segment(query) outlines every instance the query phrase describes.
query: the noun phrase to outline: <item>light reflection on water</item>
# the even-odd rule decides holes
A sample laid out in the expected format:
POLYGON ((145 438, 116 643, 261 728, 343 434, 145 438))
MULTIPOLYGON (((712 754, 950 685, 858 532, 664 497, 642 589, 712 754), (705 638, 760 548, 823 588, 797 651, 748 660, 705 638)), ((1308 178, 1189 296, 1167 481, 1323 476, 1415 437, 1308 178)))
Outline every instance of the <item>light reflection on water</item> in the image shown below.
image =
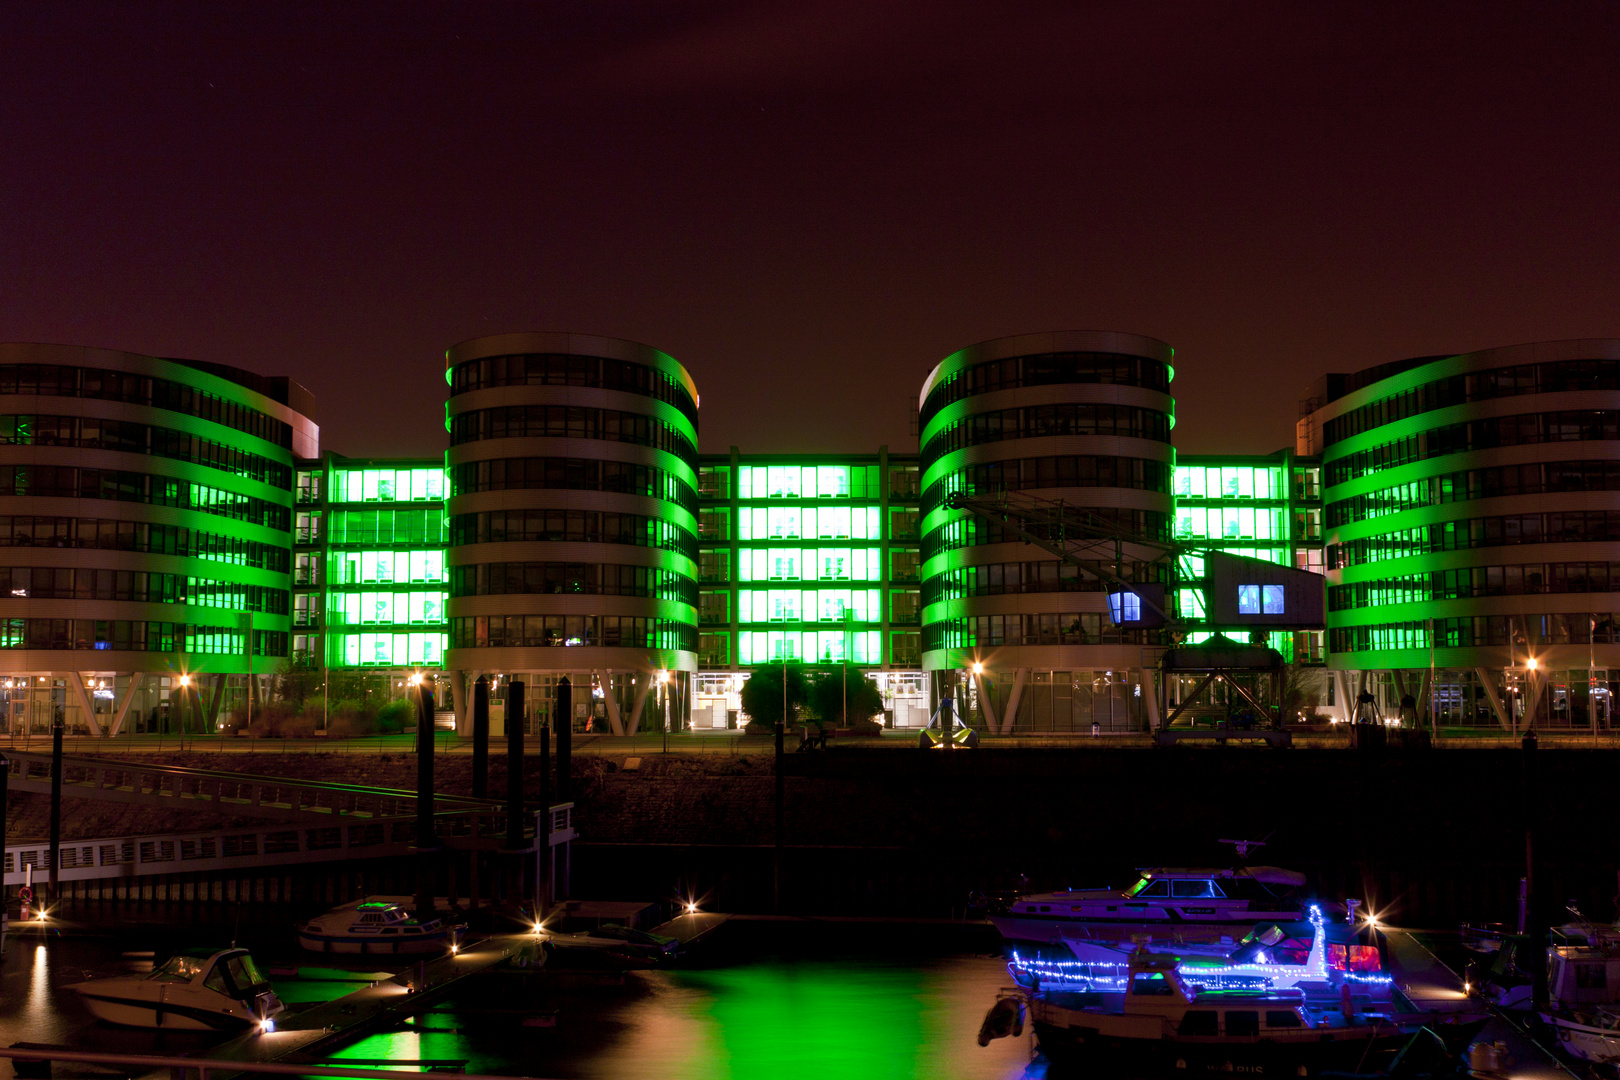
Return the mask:
MULTIPOLYGON (((556 1029, 521 1027, 515 1018, 479 1026, 478 1010, 492 1006, 492 998, 470 994, 423 1023, 433 1029, 414 1036, 398 1032, 362 1040, 341 1057, 467 1058, 469 1072, 514 1073, 585 1080, 740 1080, 775 1078, 1004 1080, 1028 1075, 1029 1039, 1004 1039, 980 1049, 976 1041, 979 1024, 1007 975, 1001 961, 987 957, 954 957, 926 961, 771 960, 699 970, 637 973, 616 993, 587 992, 529 998, 536 1009, 557 1008, 556 1029)), ((498 998, 508 1008, 518 999, 507 992, 498 998)))
MULTIPOLYGON (((478 976, 465 992, 396 1030, 364 1039, 339 1054, 346 1058, 465 1060, 467 1072, 593 1080, 749 1080, 753 1078, 1010 1080, 1028 1076, 1029 1039, 1002 1039, 983 1049, 975 1043, 979 1024, 1007 977, 1003 961, 971 950, 984 943, 957 940, 938 947, 880 934, 743 926, 708 956, 708 967, 632 973, 621 986, 551 974, 478 976), (555 1012, 555 1027, 526 1026, 523 1018, 555 1012)), ((128 969, 119 950, 159 944, 116 939, 11 937, 0 973, 0 1046, 26 1040, 126 1053, 195 1053, 227 1037, 208 1033, 153 1033, 95 1025, 67 984, 128 969)), ((253 944, 255 955, 269 963, 298 962, 308 984, 274 980, 287 999, 310 1003, 358 988, 344 973, 314 968, 311 957, 267 941, 253 944)))

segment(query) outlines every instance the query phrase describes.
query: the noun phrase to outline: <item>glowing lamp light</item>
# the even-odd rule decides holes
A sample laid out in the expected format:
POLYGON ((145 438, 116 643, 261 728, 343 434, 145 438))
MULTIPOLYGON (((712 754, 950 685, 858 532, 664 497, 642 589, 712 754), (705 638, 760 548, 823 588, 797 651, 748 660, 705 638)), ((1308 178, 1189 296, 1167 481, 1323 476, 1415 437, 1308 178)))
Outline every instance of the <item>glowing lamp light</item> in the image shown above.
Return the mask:
POLYGON ((186 687, 190 685, 190 679, 189 675, 183 674, 178 678, 178 684, 183 687, 186 687))
POLYGON ((262 1033, 273 1033, 275 1029, 274 1019, 266 1017, 259 1021, 259 1028, 262 1033))
POLYGON ((975 661, 972 666, 973 673, 976 675, 981 675, 983 670, 982 663, 977 661, 975 661))
POLYGON ((657 678, 660 683, 666 683, 669 677, 669 673, 667 670, 661 669, 657 673, 657 678))
POLYGON ((1538 667, 1538 662, 1535 657, 1528 657, 1526 660, 1526 668, 1530 671, 1535 671, 1538 667))
POLYGON ((685 906, 687 914, 696 914, 698 911, 698 904, 694 901, 689 901, 685 906))

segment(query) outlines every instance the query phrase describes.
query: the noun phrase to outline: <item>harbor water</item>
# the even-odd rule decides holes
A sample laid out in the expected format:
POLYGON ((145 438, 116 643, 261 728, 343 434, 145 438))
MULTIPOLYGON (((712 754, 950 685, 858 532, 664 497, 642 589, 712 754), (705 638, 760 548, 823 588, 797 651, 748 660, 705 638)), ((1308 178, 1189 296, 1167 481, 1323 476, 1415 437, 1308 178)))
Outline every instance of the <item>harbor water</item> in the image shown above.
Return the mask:
MULTIPOLYGON (((1043 1075, 1027 1037, 977 1046, 978 1027, 998 988, 1009 982, 995 933, 984 926, 804 921, 734 921, 721 928, 688 964, 616 975, 550 966, 537 973, 493 972, 472 977, 441 1003, 395 1028, 365 1037, 334 1055, 339 1060, 457 1060, 470 1073, 611 1080, 716 1080, 754 1078, 947 1078, 971 1080, 1043 1075)), ((147 960, 125 954, 151 952, 160 960, 176 948, 228 943, 234 934, 269 969, 278 993, 294 1008, 340 996, 367 984, 388 962, 357 958, 345 968, 297 949, 291 937, 292 913, 283 926, 257 915, 254 926, 195 927, 183 940, 173 928, 187 924, 180 912, 163 915, 146 908, 137 923, 124 923, 116 910, 101 913, 110 925, 96 936, 13 936, 7 945, 0 982, 0 1046, 25 1041, 127 1053, 192 1053, 222 1040, 220 1035, 122 1030, 93 1022, 67 985, 89 978, 122 973, 147 960)))

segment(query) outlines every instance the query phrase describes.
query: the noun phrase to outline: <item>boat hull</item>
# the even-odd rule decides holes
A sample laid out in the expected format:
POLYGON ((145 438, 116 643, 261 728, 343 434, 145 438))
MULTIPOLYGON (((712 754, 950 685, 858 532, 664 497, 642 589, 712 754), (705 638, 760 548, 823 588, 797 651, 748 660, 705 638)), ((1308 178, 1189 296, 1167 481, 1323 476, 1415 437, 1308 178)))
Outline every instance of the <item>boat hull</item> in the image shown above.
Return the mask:
POLYGON ((1036 1018, 1033 1025, 1039 1048, 1055 1064, 1096 1070, 1105 1075, 1230 1076, 1239 1075, 1295 1078, 1329 1072, 1374 1072, 1407 1041, 1408 1033, 1398 1031, 1387 1036, 1325 1039, 1314 1030, 1292 1039, 1257 1038, 1251 1041, 1113 1037, 1076 1026, 1036 1018))
POLYGON ((246 1029, 257 1022, 256 1018, 215 1009, 190 1006, 174 1002, 159 1002, 115 995, 80 991, 81 998, 89 1012, 102 1022, 124 1027, 171 1030, 225 1031, 246 1029))
POLYGON ((1541 1018, 1557 1035, 1559 1049, 1570 1056, 1595 1064, 1606 1065, 1620 1064, 1620 1030, 1579 1023, 1572 1019, 1541 1013, 1541 1018))

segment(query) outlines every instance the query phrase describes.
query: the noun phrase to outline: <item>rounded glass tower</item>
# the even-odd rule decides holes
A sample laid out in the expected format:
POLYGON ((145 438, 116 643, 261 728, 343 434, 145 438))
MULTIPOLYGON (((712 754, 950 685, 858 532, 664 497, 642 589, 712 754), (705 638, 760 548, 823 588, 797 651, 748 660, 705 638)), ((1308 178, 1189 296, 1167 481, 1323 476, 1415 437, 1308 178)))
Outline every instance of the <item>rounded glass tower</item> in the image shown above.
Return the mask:
POLYGON ((1367 688, 1392 715, 1402 697, 1412 696, 1425 714, 1431 700, 1442 723, 1520 728, 1528 723, 1585 725, 1610 721, 1610 674, 1620 667, 1620 581, 1614 560, 1620 517, 1620 340, 1569 340, 1402 361, 1338 377, 1301 424, 1302 444, 1322 453, 1327 554, 1329 663, 1347 699, 1367 688))
POLYGON ((697 667, 697 393, 690 375, 672 357, 650 347, 616 339, 553 332, 479 337, 447 352, 448 405, 449 639, 445 668, 469 677, 482 673, 528 677, 539 702, 558 676, 571 674, 577 708, 601 717, 616 730, 633 730, 654 707, 686 711, 685 677, 697 667), (652 707, 644 699, 656 681, 660 696, 652 707))
POLYGON ((100 735, 181 723, 165 709, 172 689, 183 684, 197 690, 184 722, 189 728, 210 727, 232 694, 246 690, 246 672, 272 673, 288 659, 292 490, 295 459, 319 453, 309 392, 284 378, 268 378, 221 365, 62 345, 0 344, 0 690, 0 717, 13 730, 41 727, 60 715, 69 727, 100 735))
MULTIPOLYGON (((1174 455, 1169 439, 1174 413, 1170 346, 1154 339, 1119 333, 1066 332, 989 340, 949 356, 932 371, 920 394, 923 667, 929 671, 973 673, 972 709, 994 731, 1121 729, 1141 725, 1141 671, 1145 646, 1157 643, 1156 631, 1116 628, 1110 620, 1106 593, 1097 580, 984 516, 944 507, 950 494, 984 499, 1012 492, 1057 503, 1131 537, 1161 541, 1170 538, 1174 455)), ((1163 580, 1151 551, 1126 549, 1120 575, 1135 582, 1163 580)))

